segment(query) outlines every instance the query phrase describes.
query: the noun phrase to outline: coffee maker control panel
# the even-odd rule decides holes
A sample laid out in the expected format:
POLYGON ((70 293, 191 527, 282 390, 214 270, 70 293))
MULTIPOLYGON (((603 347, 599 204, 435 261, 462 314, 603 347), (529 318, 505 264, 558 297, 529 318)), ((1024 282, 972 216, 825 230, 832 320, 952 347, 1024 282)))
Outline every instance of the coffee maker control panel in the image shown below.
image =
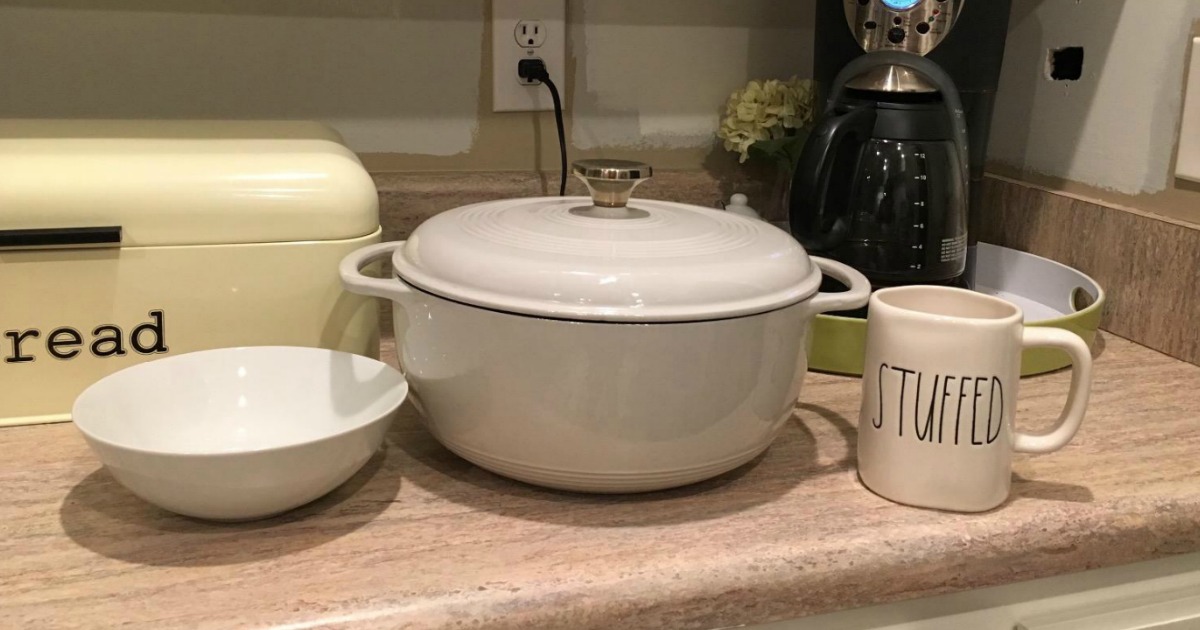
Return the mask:
POLYGON ((925 55, 938 46, 952 29, 966 0, 843 0, 848 24, 860 46, 866 51, 887 50, 896 50, 925 55))

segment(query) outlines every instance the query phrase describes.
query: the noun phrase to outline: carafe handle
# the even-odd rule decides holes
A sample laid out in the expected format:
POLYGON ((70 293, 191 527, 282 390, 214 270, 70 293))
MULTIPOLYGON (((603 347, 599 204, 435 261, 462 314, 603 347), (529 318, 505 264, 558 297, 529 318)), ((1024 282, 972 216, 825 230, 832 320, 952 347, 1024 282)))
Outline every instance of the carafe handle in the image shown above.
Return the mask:
POLYGON ((839 246, 850 231, 849 218, 845 215, 850 205, 844 200, 829 200, 829 190, 836 158, 844 142, 851 141, 862 144, 871 139, 876 120, 876 111, 872 108, 856 108, 842 114, 827 117, 811 133, 800 156, 793 183, 789 216, 791 231, 807 250, 817 252, 826 252, 839 246))

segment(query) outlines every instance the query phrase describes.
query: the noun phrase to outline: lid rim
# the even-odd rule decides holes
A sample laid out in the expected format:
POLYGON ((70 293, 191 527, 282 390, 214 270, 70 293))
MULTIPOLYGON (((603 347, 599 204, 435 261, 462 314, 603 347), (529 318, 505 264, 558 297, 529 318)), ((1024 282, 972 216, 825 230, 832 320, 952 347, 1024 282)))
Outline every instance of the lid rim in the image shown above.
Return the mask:
MULTIPOLYGON (((659 307, 635 313, 627 312, 633 309, 593 308, 590 312, 587 307, 552 309, 545 308, 543 303, 533 300, 523 300, 500 294, 485 295, 485 292, 467 289, 461 293, 453 294, 428 287, 425 283, 407 278, 398 271, 391 273, 394 279, 415 290, 464 306, 517 316, 587 323, 663 324, 672 323, 696 323, 748 317, 773 312, 807 300, 818 292, 823 275, 815 265, 813 271, 791 291, 768 294, 761 299, 744 300, 733 305, 716 303, 716 308, 700 309, 693 307, 659 307), (462 293, 476 293, 475 300, 462 293)), ((393 266, 398 266, 394 257, 393 266)))

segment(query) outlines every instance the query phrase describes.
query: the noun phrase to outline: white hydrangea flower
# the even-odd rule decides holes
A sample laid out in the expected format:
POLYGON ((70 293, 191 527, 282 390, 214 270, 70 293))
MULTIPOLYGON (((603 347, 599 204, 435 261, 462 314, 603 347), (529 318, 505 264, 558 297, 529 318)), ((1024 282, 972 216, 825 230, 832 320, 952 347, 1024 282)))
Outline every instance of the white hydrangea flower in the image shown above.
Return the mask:
POLYGON ((788 130, 806 128, 811 125, 815 117, 813 80, 793 78, 786 80, 751 81, 743 88, 732 93, 726 105, 726 115, 717 134, 724 142, 724 149, 740 153, 739 162, 744 162, 749 158, 749 149, 756 142, 781 138, 788 135, 788 130))

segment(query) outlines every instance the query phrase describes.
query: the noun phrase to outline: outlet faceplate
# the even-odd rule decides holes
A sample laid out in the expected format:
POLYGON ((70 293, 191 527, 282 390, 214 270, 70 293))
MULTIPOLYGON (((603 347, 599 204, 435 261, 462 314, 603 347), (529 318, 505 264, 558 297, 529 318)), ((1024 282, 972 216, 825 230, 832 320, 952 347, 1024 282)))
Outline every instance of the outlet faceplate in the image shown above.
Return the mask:
POLYGON ((539 20, 523 20, 517 23, 514 34, 514 37, 520 47, 525 48, 539 48, 545 45, 546 31, 544 24, 539 20))
POLYGON ((520 79, 517 73, 517 66, 520 59, 539 58, 545 62, 549 73, 564 100, 565 83, 566 5, 565 0, 492 0, 493 112, 548 111, 553 110, 553 102, 547 88, 537 83, 529 84, 520 79))

